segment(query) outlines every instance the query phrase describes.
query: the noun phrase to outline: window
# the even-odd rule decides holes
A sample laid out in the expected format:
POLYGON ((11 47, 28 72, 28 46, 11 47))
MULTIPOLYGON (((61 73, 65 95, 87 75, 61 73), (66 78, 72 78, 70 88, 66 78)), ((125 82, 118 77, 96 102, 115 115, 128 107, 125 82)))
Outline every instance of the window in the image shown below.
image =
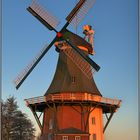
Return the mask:
POLYGON ((68 136, 64 136, 63 135, 62 140, 68 140, 68 136))
POLYGON ((76 77, 74 76, 71 77, 71 82, 74 83, 76 82, 76 77))
POLYGON ((95 124, 95 117, 92 117, 92 124, 95 124))
POLYGON ((81 137, 79 136, 75 136, 75 140, 81 140, 81 137))
POLYGON ((52 133, 49 133, 48 136, 48 140, 52 140, 52 133))
POLYGON ((96 134, 93 134, 93 140, 96 140, 96 134))
POLYGON ((53 119, 50 119, 49 124, 49 129, 53 129, 54 121, 53 119))

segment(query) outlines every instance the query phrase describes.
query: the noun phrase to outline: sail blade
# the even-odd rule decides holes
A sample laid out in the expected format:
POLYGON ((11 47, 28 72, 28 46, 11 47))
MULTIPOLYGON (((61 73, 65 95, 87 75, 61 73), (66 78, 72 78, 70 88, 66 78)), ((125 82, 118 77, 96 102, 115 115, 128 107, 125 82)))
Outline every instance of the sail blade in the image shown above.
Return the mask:
POLYGON ((75 7, 67 17, 66 20, 70 23, 72 23, 76 28, 77 26, 81 21, 87 13, 91 7, 92 7, 95 2, 95 0, 80 0, 75 7))
POLYGON ((86 0, 80 0, 73 9, 70 13, 66 18, 66 20, 70 23, 73 19, 73 17, 74 19, 80 9, 83 5, 86 0))
POLYGON ((16 87, 16 89, 18 89, 24 81, 33 70, 35 67, 40 61, 43 57, 48 51, 54 43, 56 40, 56 36, 54 39, 50 44, 51 45, 45 45, 45 46, 40 52, 33 60, 24 70, 20 73, 14 81, 13 81, 16 87))
POLYGON ((95 73, 96 70, 92 67, 91 66, 91 65, 84 60, 74 49, 71 48, 67 49, 63 50, 63 51, 73 62, 83 73, 84 75, 85 73, 85 75, 88 79, 92 79, 93 73, 95 73))
POLYGON ((36 2, 34 0, 32 3, 27 9, 31 14, 35 17, 44 25, 50 30, 55 30, 55 29, 59 23, 59 21, 56 17, 51 14, 50 13, 50 12, 45 9, 40 5, 36 2))
POLYGON ((94 62, 91 58, 84 54, 84 52, 82 52, 79 48, 75 46, 70 42, 66 39, 64 39, 77 53, 83 57, 85 61, 89 63, 95 70, 95 71, 99 71, 100 67, 99 65, 94 62))

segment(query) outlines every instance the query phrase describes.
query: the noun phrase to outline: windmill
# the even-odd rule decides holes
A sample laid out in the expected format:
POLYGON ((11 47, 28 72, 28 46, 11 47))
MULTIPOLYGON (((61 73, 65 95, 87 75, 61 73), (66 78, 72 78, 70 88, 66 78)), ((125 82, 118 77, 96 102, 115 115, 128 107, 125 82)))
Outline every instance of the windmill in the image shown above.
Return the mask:
POLYGON ((80 0, 66 18, 67 22, 60 31, 55 30, 58 24, 58 20, 55 18, 39 4, 37 2, 33 1, 31 5, 26 9, 51 31, 56 32, 56 36, 49 45, 45 46, 39 54, 21 75, 17 77, 15 81, 16 89, 18 89, 36 66, 53 45, 55 45, 58 53, 59 51, 59 57, 55 74, 51 84, 44 96, 36 97, 28 99, 25 99, 26 104, 31 110, 40 128, 42 136, 42 139, 51 140, 66 140, 70 139, 77 140, 104 140, 104 133, 113 115, 117 110, 120 106, 121 100, 105 98, 102 96, 95 83, 93 77, 93 73, 100 70, 100 66, 93 61, 88 55, 90 54, 94 54, 92 46, 93 42, 91 38, 93 36, 89 36, 89 41, 86 41, 86 36, 87 38, 89 32, 92 31, 90 26, 85 26, 84 29, 85 39, 75 34, 67 29, 68 25, 75 22, 75 19, 78 24, 90 8, 94 3, 94 0, 80 0), (103 114, 105 114, 107 120, 104 126, 103 124, 103 114), (41 122, 41 117, 43 113, 43 121, 41 122), (36 113, 40 113, 39 115, 36 113))
POLYGON ((80 0, 79 2, 66 18, 67 22, 66 23, 60 31, 59 32, 54 28, 57 26, 58 22, 55 18, 51 16, 49 12, 43 9, 37 2, 33 1, 33 3, 27 9, 30 13, 40 21, 46 27, 50 30, 56 32, 56 36, 49 45, 46 45, 38 56, 33 61, 33 63, 28 66, 25 70, 25 71, 20 74, 14 81, 17 90, 32 71, 39 62, 43 57, 49 50, 53 45, 55 42, 60 41, 64 41, 75 50, 76 54, 77 53, 83 58, 83 62, 85 61, 90 65, 91 65, 94 70, 97 71, 100 69, 99 65, 96 64, 93 60, 80 50, 78 46, 83 45, 87 47, 89 53, 92 54, 92 50, 93 51, 90 43, 89 43, 85 40, 84 39, 68 30, 67 28, 70 23, 74 22, 75 18, 79 17, 77 22, 79 23, 80 21, 89 9, 88 5, 92 6, 94 2, 91 0, 80 0), (84 9, 84 14, 83 12, 84 9))

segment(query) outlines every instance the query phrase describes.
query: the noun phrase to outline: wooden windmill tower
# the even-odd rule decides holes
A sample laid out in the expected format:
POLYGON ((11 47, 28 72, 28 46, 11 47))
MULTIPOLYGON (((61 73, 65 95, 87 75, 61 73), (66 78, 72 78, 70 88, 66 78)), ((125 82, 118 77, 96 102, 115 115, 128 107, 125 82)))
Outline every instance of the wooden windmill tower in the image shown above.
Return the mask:
POLYGON ((94 81, 93 77, 93 73, 101 68, 87 55, 94 54, 92 36, 93 38, 93 31, 90 26, 84 26, 85 39, 77 35, 66 29, 68 25, 74 21, 76 16, 78 17, 78 23, 83 18, 84 14, 88 11, 90 7, 95 2, 92 0, 80 0, 71 12, 66 19, 67 21, 63 28, 59 32, 56 30, 57 20, 54 18, 36 2, 34 2, 26 9, 50 30, 56 31, 56 36, 50 44, 44 48, 41 52, 34 60, 32 64, 26 69, 24 73, 17 77, 15 81, 16 86, 17 90, 38 63, 51 47, 52 45, 56 45, 56 51, 59 52, 59 57, 57 66, 55 74, 52 82, 49 87, 44 96, 37 97, 28 99, 25 99, 27 105, 31 110, 41 130, 42 134, 42 139, 47 140, 104 140, 104 132, 113 115, 120 106, 120 100, 116 100, 102 97, 94 81), (103 122, 103 117, 104 113, 107 119, 105 126, 103 122), (41 122, 40 118, 43 113, 43 121, 41 122), (37 115, 37 112, 40 112, 40 115, 37 115), (86 42, 86 37, 88 39, 86 42))

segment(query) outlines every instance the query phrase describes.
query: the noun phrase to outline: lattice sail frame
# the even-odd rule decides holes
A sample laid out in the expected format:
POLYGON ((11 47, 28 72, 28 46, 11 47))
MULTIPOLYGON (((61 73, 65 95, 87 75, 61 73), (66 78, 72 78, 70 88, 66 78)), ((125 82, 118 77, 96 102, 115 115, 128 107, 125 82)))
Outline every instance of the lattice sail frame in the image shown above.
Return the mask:
POLYGON ((29 63, 23 71, 13 80, 13 83, 16 85, 18 85, 22 79, 23 79, 26 74, 31 68, 34 64, 35 62, 36 64, 36 62, 40 56, 41 56, 44 51, 48 46, 48 44, 46 44, 35 57, 31 62, 32 63, 29 63))
POLYGON ((47 10, 42 7, 42 6, 35 1, 34 0, 30 6, 37 14, 41 17, 49 24, 54 28, 56 28, 60 22, 58 19, 47 10))
MULTIPOLYGON (((94 4, 96 0, 83 0, 83 3, 80 9, 78 9, 77 13, 71 18, 70 14, 71 16, 72 14, 72 13, 74 10, 68 15, 66 19, 68 22, 73 24, 75 28, 77 27, 82 20, 93 5, 94 4)), ((81 4, 82 2, 82 0, 81 0, 81 4)))
POLYGON ((75 50, 71 48, 72 47, 65 42, 66 41, 62 41, 58 44, 60 45, 56 45, 65 55, 69 57, 72 61, 82 72, 88 79, 92 79, 93 78, 93 74, 97 71, 96 70, 92 68, 94 67, 89 66, 91 65, 85 61, 75 50))
POLYGON ((71 48, 67 49, 66 49, 63 51, 74 63, 82 72, 84 75, 85 73, 85 75, 88 79, 92 79, 93 77, 92 76, 94 75, 92 74, 96 72, 95 69, 92 68, 89 63, 86 62, 76 51, 71 48))

